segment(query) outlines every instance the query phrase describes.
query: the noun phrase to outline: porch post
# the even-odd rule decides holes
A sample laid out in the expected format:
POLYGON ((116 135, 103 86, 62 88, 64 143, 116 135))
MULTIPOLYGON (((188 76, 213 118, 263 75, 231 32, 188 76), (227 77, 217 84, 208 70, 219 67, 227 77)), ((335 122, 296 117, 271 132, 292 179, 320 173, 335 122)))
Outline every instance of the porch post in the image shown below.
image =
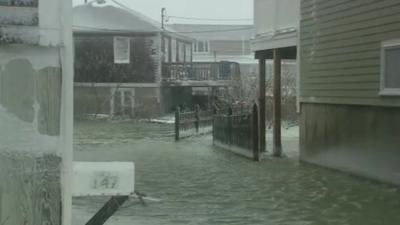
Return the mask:
POLYGON ((262 58, 259 59, 259 140, 260 152, 265 152, 266 150, 266 115, 265 117, 266 111, 266 99, 265 95, 266 91, 266 59, 262 57, 262 58))
POLYGON ((276 157, 280 157, 282 154, 281 130, 281 55, 279 49, 274 49, 273 53, 274 57, 274 76, 273 83, 274 81, 273 90, 274 96, 273 100, 274 104, 273 115, 273 155, 276 157))

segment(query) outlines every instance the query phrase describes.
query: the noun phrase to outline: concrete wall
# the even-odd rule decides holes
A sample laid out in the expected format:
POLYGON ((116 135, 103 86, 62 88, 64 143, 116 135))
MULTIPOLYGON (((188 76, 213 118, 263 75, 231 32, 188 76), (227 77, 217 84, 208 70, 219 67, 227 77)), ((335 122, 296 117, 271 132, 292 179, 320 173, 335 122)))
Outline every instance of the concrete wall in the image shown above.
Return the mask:
POLYGON ((392 107, 359 106, 343 105, 319 104, 308 104, 304 103, 301 107, 301 160, 312 163, 349 172, 382 181, 400 185, 400 153, 399 149, 400 143, 399 132, 400 134, 400 108, 392 107))

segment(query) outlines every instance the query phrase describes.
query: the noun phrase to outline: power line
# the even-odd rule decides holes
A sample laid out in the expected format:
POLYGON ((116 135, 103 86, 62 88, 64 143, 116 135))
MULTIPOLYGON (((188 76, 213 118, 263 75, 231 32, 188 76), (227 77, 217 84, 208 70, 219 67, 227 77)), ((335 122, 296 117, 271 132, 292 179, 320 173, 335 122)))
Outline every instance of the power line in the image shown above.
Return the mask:
POLYGON ((168 18, 179 19, 186 20, 190 20, 207 21, 251 21, 254 19, 250 18, 245 18, 229 19, 225 19, 209 18, 205 18, 193 17, 189 17, 173 16, 168 16, 168 18))
POLYGON ((192 33, 220 33, 234 31, 239 31, 252 30, 255 28, 251 27, 247 27, 249 28, 242 28, 230 29, 214 30, 195 31, 183 31, 169 32, 172 33, 189 34, 192 33))
MULTIPOLYGON (((169 33, 173 34, 174 33, 181 34, 200 33, 220 33, 234 31, 238 31, 253 30, 253 28, 238 28, 236 29, 232 29, 218 30, 214 30, 194 31, 181 31, 183 32, 175 31, 164 31, 164 33, 169 33)), ((72 27, 76 28, 87 29, 93 31, 99 31, 118 32, 131 32, 129 33, 142 32, 140 31, 126 30, 102 28, 86 26, 75 25, 72 27)), ((153 31, 151 32, 146 32, 149 33, 155 32, 157 31, 153 31)))

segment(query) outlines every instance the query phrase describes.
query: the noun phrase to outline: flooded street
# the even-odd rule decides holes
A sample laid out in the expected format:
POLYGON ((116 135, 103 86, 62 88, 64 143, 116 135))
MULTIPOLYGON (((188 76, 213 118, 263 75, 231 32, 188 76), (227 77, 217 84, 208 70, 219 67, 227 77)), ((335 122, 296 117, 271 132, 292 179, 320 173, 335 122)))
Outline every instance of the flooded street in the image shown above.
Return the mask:
MULTIPOLYGON (((298 162, 297 143, 293 138, 284 138, 284 151, 289 154, 282 159, 268 158, 258 163, 237 156, 223 150, 213 148, 211 135, 188 139, 175 143, 173 137, 173 125, 164 125, 133 122, 77 121, 75 129, 75 161, 134 161, 136 168, 136 189, 152 197, 162 199, 162 202, 149 202, 147 206, 142 206, 137 199, 132 199, 123 205, 121 210, 106 223, 110 225, 158 225, 237 224, 306 225, 310 224, 321 225, 329 224, 336 225, 361 225, 400 224, 400 192, 397 188, 333 171, 298 162)), ((104 203, 108 198, 74 198, 73 215, 74 225, 83 225, 104 203)))

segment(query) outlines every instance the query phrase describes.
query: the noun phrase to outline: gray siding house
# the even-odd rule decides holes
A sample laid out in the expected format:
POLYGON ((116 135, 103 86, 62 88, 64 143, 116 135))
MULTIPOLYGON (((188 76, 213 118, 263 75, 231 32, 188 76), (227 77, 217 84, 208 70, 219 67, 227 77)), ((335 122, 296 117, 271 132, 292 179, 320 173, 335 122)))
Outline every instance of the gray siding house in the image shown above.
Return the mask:
POLYGON ((160 24, 133 10, 109 5, 99 6, 88 3, 77 6, 73 9, 75 56, 75 96, 75 116, 80 117, 105 115, 138 118, 157 116, 164 112, 164 102, 169 102, 171 96, 164 94, 169 88, 164 88, 164 80, 170 80, 172 75, 167 71, 171 68, 170 63, 178 63, 190 65, 192 41, 191 39, 177 34, 169 30, 162 30, 160 24))
POLYGON ((301 148, 301 160, 346 171, 387 182, 400 184, 400 1, 396 0, 375 1, 369 0, 335 1, 323 0, 301 0, 300 55, 301 148))
POLYGON ((193 62, 233 61, 242 64, 254 64, 256 63, 250 47, 250 40, 254 35, 254 25, 232 25, 210 24, 171 24, 169 27, 182 34, 196 40, 193 44, 193 62))

